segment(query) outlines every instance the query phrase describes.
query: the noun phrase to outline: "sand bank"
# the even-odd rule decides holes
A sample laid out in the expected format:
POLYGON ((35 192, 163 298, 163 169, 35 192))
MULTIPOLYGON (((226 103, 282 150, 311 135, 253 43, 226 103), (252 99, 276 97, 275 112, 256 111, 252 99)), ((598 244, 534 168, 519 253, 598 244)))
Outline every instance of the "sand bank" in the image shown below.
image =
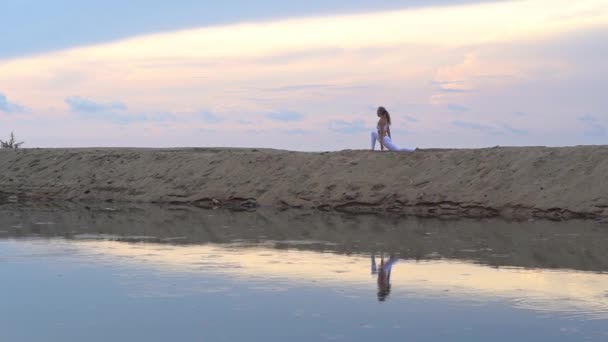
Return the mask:
POLYGON ((441 217, 484 217, 569 219, 574 218, 608 218, 608 146, 583 146, 559 148, 534 147, 444 150, 423 150, 412 153, 345 151, 326 153, 308 153, 259 149, 222 149, 200 148, 174 149, 119 149, 109 148, 0 150, 0 202, 30 202, 54 200, 181 203, 204 207, 226 207, 235 209, 254 210, 259 207, 286 208, 311 208, 351 212, 391 212, 410 215, 441 217))

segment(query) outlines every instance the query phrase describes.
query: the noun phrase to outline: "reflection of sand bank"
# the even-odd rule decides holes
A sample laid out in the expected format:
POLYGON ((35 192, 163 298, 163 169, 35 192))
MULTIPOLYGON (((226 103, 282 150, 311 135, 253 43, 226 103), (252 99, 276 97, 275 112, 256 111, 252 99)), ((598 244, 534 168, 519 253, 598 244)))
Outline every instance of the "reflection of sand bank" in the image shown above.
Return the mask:
POLYGON ((570 269, 588 271, 608 271, 608 255, 605 251, 608 241, 607 226, 591 221, 578 221, 556 222, 551 221, 511 222, 500 220, 446 220, 403 218, 393 216, 351 215, 304 210, 240 212, 220 210, 206 210, 192 207, 143 205, 133 206, 113 206, 112 210, 107 210, 108 203, 97 207, 89 203, 89 207, 79 205, 28 207, 0 206, 0 229, 5 229, 7 233, 0 233, 0 238, 30 236, 61 237, 83 239, 87 237, 133 242, 137 241, 184 244, 229 243, 237 241, 265 242, 267 247, 298 249, 345 254, 368 254, 382 250, 396 254, 403 258, 416 260, 441 257, 446 259, 473 260, 487 265, 551 269, 570 269), (39 222, 52 222, 56 224, 40 226, 39 222))
MULTIPOLYGON (((249 279, 278 279, 285 281, 331 286, 373 284, 374 280, 370 275, 370 258, 361 256, 350 256, 304 251, 270 249, 263 247, 246 247, 210 245, 198 246, 174 246, 139 243, 135 244, 111 241, 81 241, 72 243, 59 241, 54 245, 31 244, 37 248, 77 247, 80 253, 104 262, 133 263, 168 271, 216 273, 249 279)), ((531 270, 512 268, 495 268, 462 262, 440 261, 423 262, 401 261, 394 266, 391 278, 394 292, 407 292, 412 295, 453 296, 467 300, 479 300, 500 299, 512 301, 514 306, 541 311, 564 312, 577 315, 583 315, 587 318, 608 319, 608 274, 564 271, 531 270)))

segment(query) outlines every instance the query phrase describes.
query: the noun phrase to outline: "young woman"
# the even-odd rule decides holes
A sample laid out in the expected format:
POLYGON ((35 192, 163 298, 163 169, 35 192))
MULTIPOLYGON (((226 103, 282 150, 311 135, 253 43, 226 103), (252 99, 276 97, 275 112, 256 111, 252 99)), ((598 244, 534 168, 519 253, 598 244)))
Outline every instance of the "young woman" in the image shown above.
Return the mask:
POLYGON ((377 115, 379 119, 376 129, 376 131, 371 132, 371 149, 375 151, 376 140, 380 143, 381 150, 383 151, 386 146, 390 151, 407 152, 412 152, 417 149, 400 148, 393 143, 391 137, 390 129, 391 121, 390 114, 384 107, 380 106, 377 111, 377 115))

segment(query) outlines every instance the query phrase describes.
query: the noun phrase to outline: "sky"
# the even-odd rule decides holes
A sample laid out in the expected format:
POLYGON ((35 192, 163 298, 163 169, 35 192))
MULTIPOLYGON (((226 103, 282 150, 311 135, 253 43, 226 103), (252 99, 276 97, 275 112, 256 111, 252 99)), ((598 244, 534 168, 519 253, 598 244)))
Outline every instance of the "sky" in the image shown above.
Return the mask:
POLYGON ((169 147, 188 146, 264 147, 308 151, 370 148, 370 132, 376 127, 376 108, 382 104, 391 112, 394 143, 404 147, 473 147, 533 145, 556 146, 607 143, 608 137, 608 38, 608 1, 600 0, 449 1, 445 0, 322 1, 290 2, 273 0, 212 2, 187 0, 165 1, 90 1, 58 0, 51 3, 29 0, 4 0, 0 17, 0 140, 12 132, 29 147, 74 147, 99 146, 169 147))

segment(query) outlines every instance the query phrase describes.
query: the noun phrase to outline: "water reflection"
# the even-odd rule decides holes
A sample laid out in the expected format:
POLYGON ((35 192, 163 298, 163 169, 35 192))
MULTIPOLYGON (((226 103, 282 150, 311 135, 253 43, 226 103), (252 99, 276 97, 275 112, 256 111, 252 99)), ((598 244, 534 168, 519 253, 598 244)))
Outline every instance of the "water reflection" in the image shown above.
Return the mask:
MULTIPOLYGON (((0 236, 10 239, 30 237, 26 240, 18 239, 20 248, 24 256, 62 256, 105 264, 131 265, 157 272, 216 275, 227 281, 263 282, 258 288, 276 289, 305 284, 334 289, 375 287, 374 301, 384 302, 406 297, 451 298, 471 302, 505 301, 512 307, 539 312, 562 313, 587 319, 608 319, 608 257, 605 248, 608 238, 608 227, 594 222, 514 222, 479 220, 451 221, 405 219, 395 217, 355 216, 309 212, 238 213, 174 207, 85 208, 68 206, 39 208, 8 207, 0 208, 0 236), (375 284, 370 284, 370 266, 375 284)), ((164 282, 127 285, 134 295, 176 296, 180 292, 164 282)), ((224 285, 213 288, 197 287, 198 291, 224 291, 224 285)))
POLYGON ((380 257, 380 263, 379 268, 377 267, 375 254, 372 254, 371 259, 371 271, 372 275, 377 275, 377 281, 378 289, 377 296, 379 301, 385 301, 389 295, 391 290, 391 286, 390 282, 392 267, 399 259, 398 257, 391 255, 389 259, 385 263, 384 256, 383 252, 380 257))
POLYGON ((371 254, 381 249, 405 260, 433 260, 438 259, 467 260, 495 267, 513 267, 555 269, 568 269, 599 272, 608 272, 608 253, 604 252, 608 241, 608 225, 587 221, 557 222, 542 221, 528 222, 509 222, 497 220, 471 220, 449 221, 394 217, 358 216, 302 211, 238 213, 221 211, 209 211, 195 208, 142 206, 133 207, 83 206, 68 205, 31 208, 0 206, 0 237, 20 237, 31 236, 79 239, 103 237, 120 241, 135 242, 142 241, 178 245, 217 243, 222 244, 261 245, 278 249, 330 252, 347 255, 358 254, 371 254))
MULTIPOLYGON (((144 242, 135 243, 111 240, 106 236, 94 238, 90 236, 84 240, 40 239, 18 240, 20 255, 10 256, 18 260, 55 258, 59 260, 82 260, 92 267, 96 265, 120 265, 159 275, 158 281, 128 282, 124 284, 132 297, 180 297, 199 292, 228 293, 230 283, 258 284, 255 289, 274 292, 303 285, 324 288, 327 293, 339 289, 365 289, 364 297, 374 297, 375 301, 391 301, 401 298, 428 298, 465 301, 475 305, 496 301, 504 302, 513 307, 538 312, 559 313, 584 319, 608 319, 608 274, 563 270, 548 270, 513 268, 494 268, 457 260, 437 260, 419 261, 398 259, 394 256, 376 257, 376 270, 373 287, 370 281, 370 263, 373 271, 373 257, 369 255, 344 255, 294 249, 277 249, 260 245, 245 244, 172 245, 144 242), (183 277, 216 277, 222 281, 212 288, 204 286, 177 288, 161 279, 171 274, 183 277)), ((339 292, 339 296, 350 294, 339 292)))

